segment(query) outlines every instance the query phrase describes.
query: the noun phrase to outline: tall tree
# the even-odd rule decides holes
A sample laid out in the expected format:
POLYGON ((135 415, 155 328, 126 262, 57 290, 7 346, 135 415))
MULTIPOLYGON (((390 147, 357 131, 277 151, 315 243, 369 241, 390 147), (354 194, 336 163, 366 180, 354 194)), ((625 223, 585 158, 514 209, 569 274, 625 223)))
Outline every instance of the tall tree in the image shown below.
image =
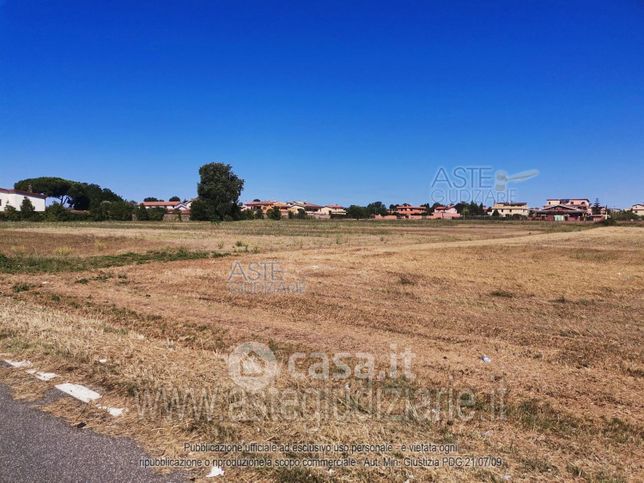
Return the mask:
POLYGON ((200 179, 197 190, 198 199, 193 201, 191 219, 215 221, 240 219, 240 210, 238 202, 245 181, 240 178, 232 171, 232 167, 228 164, 220 163, 208 163, 199 169, 200 179), (197 202, 197 210, 194 209, 197 202))
POLYGON ((386 205, 380 201, 376 201, 371 203, 367 205, 367 210, 369 211, 369 215, 370 214, 386 215, 388 212, 386 205))
POLYGON ((14 188, 18 190, 42 193, 48 197, 57 198, 62 205, 68 204, 70 200, 68 193, 71 187, 74 182, 72 181, 56 177, 40 177, 38 178, 31 178, 18 181, 14 184, 14 188))
POLYGON ((596 198, 594 203, 591 208, 593 214, 596 215, 601 214, 602 208, 600 202, 598 198, 596 198))

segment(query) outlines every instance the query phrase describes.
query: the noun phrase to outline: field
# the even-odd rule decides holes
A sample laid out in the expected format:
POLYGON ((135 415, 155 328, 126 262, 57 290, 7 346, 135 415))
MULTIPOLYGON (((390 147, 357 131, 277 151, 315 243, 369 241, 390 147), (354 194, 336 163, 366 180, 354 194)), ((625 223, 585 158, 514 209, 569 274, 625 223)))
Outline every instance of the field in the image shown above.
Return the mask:
MULTIPOLYGON (((642 440, 644 432, 643 385, 644 231, 641 225, 602 227, 519 222, 257 221, 218 224, 186 223, 1 224, 0 233, 0 358, 29 359, 37 366, 100 391, 106 404, 128 408, 121 418, 66 398, 45 405, 47 411, 107 434, 133 437, 152 455, 196 459, 256 459, 269 457, 292 466, 226 468, 226 481, 520 481, 527 480, 632 481, 644 479, 642 440), (265 344, 275 356, 280 371, 266 386, 247 392, 231 374, 229 353, 245 341, 265 344), (349 445, 338 451, 286 448, 259 453, 249 451, 203 452, 184 443, 304 443, 349 445), (346 459, 359 460, 355 467, 308 467, 303 462, 346 459), (263 292, 251 292, 245 284, 260 266, 263 292), (434 443, 450 450, 417 452, 409 443, 434 443), (409 463, 423 458, 441 460, 438 468, 409 463), (445 456, 476 458, 446 462, 445 456), (393 445, 362 448, 358 444, 393 445)), ((55 385, 36 380, 22 371, 0 367, 0 381, 10 384, 16 397, 33 401, 55 385)), ((208 469, 189 470, 200 480, 208 469)))

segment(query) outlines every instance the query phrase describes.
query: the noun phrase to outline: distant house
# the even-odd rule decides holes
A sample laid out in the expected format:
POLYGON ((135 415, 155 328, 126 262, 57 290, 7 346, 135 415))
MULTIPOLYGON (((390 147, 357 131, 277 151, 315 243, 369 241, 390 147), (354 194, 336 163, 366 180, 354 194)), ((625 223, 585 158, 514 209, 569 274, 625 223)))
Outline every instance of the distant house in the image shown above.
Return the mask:
POLYGON ((172 211, 175 206, 180 203, 175 201, 173 202, 167 201, 148 201, 140 203, 140 205, 148 209, 153 208, 163 208, 167 211, 172 211))
POLYGON ((161 208, 165 210, 164 221, 174 221, 178 220, 189 221, 191 214, 191 210, 192 200, 188 201, 149 201, 140 203, 141 206, 147 209, 157 208, 161 208))
POLYGON ((334 204, 329 205, 325 205, 320 209, 320 213, 327 215, 330 217, 342 217, 347 215, 346 209, 340 205, 334 204))
POLYGON ((187 201, 179 202, 173 209, 175 212, 178 211, 182 213, 188 213, 191 211, 191 207, 193 200, 189 200, 191 201, 187 201))
POLYGON ((304 201, 294 201, 287 203, 288 211, 297 216, 301 211, 304 211, 305 215, 309 217, 319 217, 322 206, 312 203, 304 201))
POLYGON ((530 210, 526 202, 497 202, 492 206, 488 212, 489 216, 493 214, 496 209, 500 217, 511 217, 515 215, 518 215, 522 217, 528 217, 530 210))
POLYGON ((424 218, 427 212, 427 208, 420 206, 415 206, 405 203, 400 205, 396 205, 392 211, 392 214, 395 214, 398 218, 407 219, 420 219, 424 218))
POLYGON ((544 221, 559 221, 563 222, 574 221, 584 221, 588 219, 592 216, 583 205, 576 206, 564 204, 551 205, 547 204, 544 208, 533 211, 531 215, 532 219, 544 221))
POLYGON ((280 202, 269 200, 264 201, 260 200, 252 200, 254 201, 247 202, 242 205, 242 211, 252 210, 253 211, 261 210, 265 215, 272 207, 280 202))
POLYGON ((280 211, 282 217, 296 216, 303 212, 305 213, 305 216, 312 218, 327 219, 333 217, 346 216, 346 212, 344 208, 338 205, 320 205, 304 201, 297 201, 283 202, 271 200, 261 200, 258 199, 251 201, 242 204, 242 211, 256 211, 261 210, 265 216, 272 208, 277 207, 280 211))
POLYGON ((560 205, 569 206, 578 209, 586 211, 589 215, 592 214, 591 204, 589 199, 583 198, 549 198, 544 208, 550 206, 556 206, 560 205))
POLYGON ((644 203, 638 203, 633 205, 632 204, 631 210, 632 212, 641 217, 644 216, 644 203))
POLYGON ((35 193, 27 191, 0 188, 0 212, 3 212, 9 205, 19 211, 24 200, 25 199, 29 199, 37 212, 44 212, 46 207, 46 196, 43 194, 35 193))
POLYGON ((433 219, 458 219, 462 216, 459 214, 454 206, 436 206, 430 218, 433 219))

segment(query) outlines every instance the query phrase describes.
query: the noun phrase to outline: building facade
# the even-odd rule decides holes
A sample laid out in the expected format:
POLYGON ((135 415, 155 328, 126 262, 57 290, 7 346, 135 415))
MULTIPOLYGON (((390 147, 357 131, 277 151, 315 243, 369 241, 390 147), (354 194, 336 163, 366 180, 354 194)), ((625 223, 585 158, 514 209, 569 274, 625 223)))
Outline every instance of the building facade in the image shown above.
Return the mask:
POLYGON ((19 211, 24 200, 25 199, 29 199, 37 212, 44 212, 46 207, 46 196, 42 194, 12 189, 8 189, 0 188, 0 212, 4 212, 9 205, 19 211))
POLYGON ((517 216, 526 217, 530 214, 530 210, 527 203, 523 202, 496 202, 490 209, 488 213, 489 215, 493 215, 496 210, 500 217, 508 217, 517 216))

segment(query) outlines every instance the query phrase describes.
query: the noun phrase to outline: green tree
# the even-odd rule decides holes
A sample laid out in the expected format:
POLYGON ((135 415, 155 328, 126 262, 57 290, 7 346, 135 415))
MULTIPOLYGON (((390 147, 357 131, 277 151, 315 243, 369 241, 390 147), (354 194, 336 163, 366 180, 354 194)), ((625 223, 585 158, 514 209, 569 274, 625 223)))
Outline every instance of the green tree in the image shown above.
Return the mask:
POLYGON ((598 198, 596 198, 594 203, 591 208, 592 212, 592 214, 597 215, 601 214, 602 207, 598 198))
POLYGON ((65 221, 69 219, 69 212, 59 203, 53 203, 45 209, 44 218, 47 221, 65 221))
POLYGON ((14 207, 10 205, 9 205, 7 206, 6 206, 4 211, 5 217, 8 221, 20 221, 21 219, 21 215, 19 211, 14 207))
POLYGON ((208 163, 199 169, 200 179, 197 190, 198 198, 193 203, 191 209, 191 218, 196 220, 217 221, 232 219, 239 219, 241 214, 238 202, 245 181, 234 174, 230 165, 222 163, 208 163), (197 202, 197 210, 194 209, 197 202))
POLYGON ((161 207, 152 207, 154 208, 146 209, 148 216, 148 220, 151 221, 161 221, 163 220, 166 213, 165 209, 161 207))
POLYGON ((134 217, 135 215, 137 221, 147 221, 149 220, 148 209, 141 205, 138 205, 134 210, 134 217))
POLYGON ((195 199, 191 205, 191 215, 190 219, 195 221, 210 220, 210 214, 208 211, 208 207, 207 203, 203 200, 199 199, 195 199))
POLYGON ((134 208, 130 203, 123 201, 103 201, 98 204, 91 207, 89 212, 92 214, 92 218, 96 221, 114 220, 121 221, 131 221, 134 208))
POLYGON ((267 214, 269 219, 276 220, 280 220, 282 216, 281 213, 280 209, 276 206, 275 206, 268 210, 267 214))
POLYGON ((171 202, 179 202, 181 201, 180 197, 176 196, 172 196, 169 200, 171 202))
POLYGON ((18 181, 14 184, 14 188, 18 190, 42 193, 48 197, 57 198, 63 206, 69 203, 70 199, 68 193, 71 187, 74 182, 64 179, 56 177, 40 177, 38 178, 31 178, 18 181))
POLYGON ((29 198, 25 197, 22 201, 20 211, 20 215, 23 220, 28 220, 34 218, 35 213, 35 208, 29 198))
POLYGON ((499 211, 496 209, 495 208, 492 214, 493 217, 499 217, 500 215, 499 211))
POLYGON ((389 212, 388 211, 385 205, 385 204, 380 201, 376 201, 369 204, 366 207, 370 215, 372 214, 385 215, 389 212))
POLYGON ((369 218, 370 216, 369 208, 357 205, 352 205, 347 208, 347 217, 349 218, 360 219, 369 218))

